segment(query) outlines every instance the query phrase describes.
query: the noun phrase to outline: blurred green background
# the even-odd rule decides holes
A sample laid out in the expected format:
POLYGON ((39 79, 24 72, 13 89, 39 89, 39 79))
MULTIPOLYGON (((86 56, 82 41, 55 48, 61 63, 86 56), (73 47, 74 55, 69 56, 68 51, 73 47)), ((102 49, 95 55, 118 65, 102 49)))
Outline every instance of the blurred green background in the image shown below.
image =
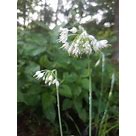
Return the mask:
POLYGON ((60 99, 62 120, 64 136, 88 136, 88 79, 87 62, 86 58, 74 58, 70 56, 64 51, 60 49, 61 44, 57 42, 59 34, 59 28, 62 26, 70 28, 74 26, 77 27, 81 25, 86 29, 88 33, 93 35, 98 39, 107 39, 112 45, 112 47, 103 50, 106 61, 102 62, 101 55, 97 54, 91 56, 91 66, 93 70, 92 80, 93 96, 93 121, 92 119, 93 127, 92 132, 93 136, 97 136, 100 122, 102 118, 108 98, 111 82, 111 77, 114 72, 115 74, 115 82, 111 99, 104 123, 102 129, 101 136, 118 136, 118 101, 118 90, 119 92, 118 83, 118 34, 118 0, 18 0, 17 5, 18 6, 17 13, 17 36, 18 70, 18 92, 17 96, 18 114, 18 136, 59 136, 59 130, 56 103, 56 92, 54 87, 46 87, 43 82, 34 79, 33 75, 37 70, 44 69, 57 69, 58 73, 58 77, 61 82, 60 87, 60 99), (100 60, 100 62, 96 68, 95 65, 98 60, 100 60), (99 102, 100 97, 102 98, 101 103, 99 102))

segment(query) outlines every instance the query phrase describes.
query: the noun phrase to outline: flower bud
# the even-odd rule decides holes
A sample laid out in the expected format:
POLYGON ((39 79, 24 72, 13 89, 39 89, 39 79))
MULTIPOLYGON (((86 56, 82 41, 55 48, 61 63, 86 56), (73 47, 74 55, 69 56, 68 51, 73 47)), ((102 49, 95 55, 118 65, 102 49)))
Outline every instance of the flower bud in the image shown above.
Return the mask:
POLYGON ((48 78, 49 81, 52 81, 53 80, 53 76, 51 74, 48 78))
POLYGON ((76 33, 77 32, 77 28, 75 27, 74 27, 70 30, 72 33, 76 33))

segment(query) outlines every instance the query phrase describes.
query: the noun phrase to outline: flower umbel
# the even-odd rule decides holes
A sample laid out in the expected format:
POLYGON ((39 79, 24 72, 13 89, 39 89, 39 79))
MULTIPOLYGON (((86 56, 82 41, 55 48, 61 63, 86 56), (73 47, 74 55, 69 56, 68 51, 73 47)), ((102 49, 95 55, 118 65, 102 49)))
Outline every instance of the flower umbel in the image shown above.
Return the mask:
POLYGON ((67 51, 69 55, 72 55, 76 57, 81 56, 84 54, 86 55, 90 55, 94 52, 100 52, 102 48, 107 48, 105 47, 111 46, 109 45, 107 40, 102 40, 98 41, 94 36, 90 35, 85 31, 83 27, 79 26, 79 29, 78 29, 75 27, 74 27, 71 29, 70 30, 66 28, 61 28, 61 34, 60 32, 59 42, 63 43, 64 44, 60 47, 62 48, 66 51, 67 51), (71 41, 70 42, 69 37, 72 37, 73 40, 71 41))
POLYGON ((59 86, 59 82, 57 78, 57 72, 54 68, 54 70, 49 70, 45 69, 45 70, 38 71, 34 74, 33 78, 34 77, 39 80, 40 79, 42 79, 45 83, 46 84, 49 86, 55 84, 57 86, 59 86))

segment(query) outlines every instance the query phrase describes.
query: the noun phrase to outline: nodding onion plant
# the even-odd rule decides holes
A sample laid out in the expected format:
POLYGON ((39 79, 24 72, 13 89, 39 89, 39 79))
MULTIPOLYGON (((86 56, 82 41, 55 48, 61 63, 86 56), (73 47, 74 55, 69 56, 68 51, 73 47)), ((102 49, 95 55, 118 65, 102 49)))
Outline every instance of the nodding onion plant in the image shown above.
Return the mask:
MULTIPOLYGON (((89 136, 92 136, 91 129, 92 131, 92 85, 91 78, 92 70, 90 66, 90 55, 97 52, 97 53, 101 53, 101 49, 105 48, 111 46, 109 45, 107 40, 97 40, 93 35, 89 35, 84 29, 83 27, 79 26, 78 28, 74 27, 72 29, 64 28, 60 28, 60 33, 58 42, 62 43, 62 45, 63 46, 59 47, 68 52, 68 54, 73 56, 76 57, 80 57, 84 55, 88 58, 88 64, 89 82, 89 136), (69 39, 72 38, 72 41, 69 39)), ((59 82, 57 78, 57 72, 55 69, 51 70, 50 70, 44 69, 46 70, 37 71, 34 75, 35 78, 39 80, 39 79, 43 80, 45 84, 49 86, 54 85, 56 86, 57 101, 58 115, 60 131, 60 135, 63 136, 62 126, 61 119, 60 111, 59 94, 59 82)))
POLYGON ((33 78, 34 77, 39 80, 40 79, 42 79, 46 85, 51 86, 51 85, 55 85, 56 87, 57 102, 58 114, 59 123, 60 131, 60 136, 63 136, 62 126, 61 119, 60 109, 59 94, 59 82, 57 78, 57 70, 56 69, 50 70, 45 69, 45 70, 38 71, 34 74, 33 78))
POLYGON ((107 40, 100 40, 100 41, 96 39, 93 35, 89 35, 84 29, 83 27, 79 26, 78 28, 74 27, 72 29, 64 28, 60 28, 59 42, 63 44, 62 45, 60 48, 61 48, 66 51, 67 51, 69 55, 76 57, 80 57, 84 55, 88 58, 88 64, 89 82, 89 136, 93 135, 92 134, 91 132, 92 128, 92 87, 91 78, 92 70, 90 66, 90 55, 97 52, 97 53, 101 53, 101 49, 105 48, 111 46, 109 45, 107 40), (70 38, 71 36, 73 40, 71 41, 70 42, 70 38))

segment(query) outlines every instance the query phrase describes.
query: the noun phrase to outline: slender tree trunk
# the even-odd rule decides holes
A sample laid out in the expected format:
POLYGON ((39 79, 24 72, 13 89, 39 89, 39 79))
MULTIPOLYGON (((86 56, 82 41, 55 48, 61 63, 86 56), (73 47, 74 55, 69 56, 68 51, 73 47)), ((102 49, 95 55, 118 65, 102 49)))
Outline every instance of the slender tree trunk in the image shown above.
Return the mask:
POLYGON ((115 16, 114 21, 115 25, 114 30, 117 36, 117 41, 113 47, 114 51, 113 52, 112 59, 114 63, 118 64, 119 60, 119 1, 117 0, 115 4, 115 16))
POLYGON ((62 0, 58 0, 57 9, 55 14, 56 14, 55 24, 57 24, 58 18, 58 14, 61 8, 62 4, 62 0))
POLYGON ((26 2, 28 1, 24 0, 23 11, 23 20, 24 18, 23 26, 25 29, 26 25, 26 2))

